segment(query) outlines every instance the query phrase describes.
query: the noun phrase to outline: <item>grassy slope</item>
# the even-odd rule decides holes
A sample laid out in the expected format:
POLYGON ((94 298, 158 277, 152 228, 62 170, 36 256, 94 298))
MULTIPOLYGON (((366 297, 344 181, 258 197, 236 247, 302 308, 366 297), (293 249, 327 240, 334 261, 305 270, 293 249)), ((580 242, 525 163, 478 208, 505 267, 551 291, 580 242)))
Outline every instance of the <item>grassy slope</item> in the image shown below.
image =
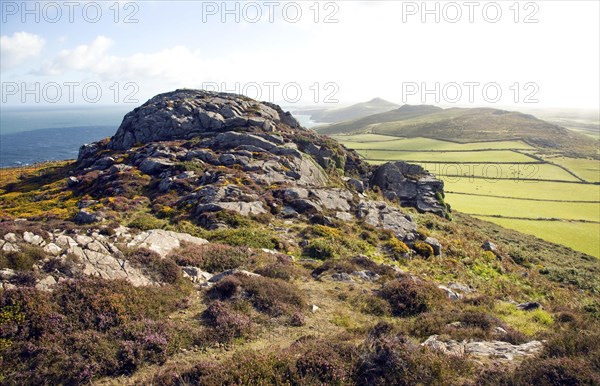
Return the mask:
MULTIPOLYGON (((320 262, 291 262, 299 271, 299 277, 290 281, 306 298, 306 305, 316 304, 320 309, 313 313, 305 309, 305 324, 296 328, 277 319, 257 315, 255 311, 249 311, 258 327, 251 335, 222 344, 191 343, 183 337, 202 326, 201 314, 211 300, 206 295, 206 290, 191 291, 185 308, 176 311, 163 319, 179 327, 182 335, 173 337, 174 352, 161 365, 143 364, 131 374, 98 380, 96 384, 155 384, 156 375, 171 371, 179 373, 189 371, 200 362, 222 363, 230 358, 246 358, 249 352, 275 355, 280 348, 294 349, 294 343, 309 336, 334 342, 338 339, 358 346, 365 341, 370 330, 379 322, 386 321, 413 342, 420 343, 427 337, 415 331, 423 325, 430 329, 425 335, 443 330, 461 314, 477 313, 497 317, 522 334, 526 340, 547 338, 561 333, 570 326, 555 322, 564 311, 575 313, 577 318, 585 318, 600 289, 600 267, 598 260, 573 250, 458 213, 451 222, 432 215, 423 215, 410 211, 420 226, 421 232, 439 239, 444 247, 444 256, 394 261, 384 247, 384 235, 376 229, 363 228, 360 224, 337 223, 335 228, 324 228, 331 236, 330 244, 353 243, 366 235, 369 240, 368 254, 376 261, 397 266, 401 269, 424 279, 446 284, 450 281, 464 283, 475 290, 471 300, 456 302, 445 301, 437 308, 412 316, 392 316, 388 311, 374 312, 372 306, 383 301, 376 295, 384 280, 373 283, 357 281, 352 283, 334 282, 314 278, 310 273, 320 262), (522 302, 531 300, 543 302, 545 310, 532 314, 517 310, 508 301, 522 302), (497 244, 504 258, 500 260, 480 248, 484 240, 491 240, 497 244)), ((45 197, 45 201, 56 201, 66 182, 65 163, 41 171, 32 168, 28 171, 37 176, 18 179, 18 173, 7 172, 0 176, 0 187, 19 181, 16 186, 38 193, 49 183, 54 187, 45 197)), ((311 225, 274 220, 272 229, 278 230, 274 237, 302 239, 311 225)), ((270 369, 276 372, 282 369, 271 362, 251 362, 252 374, 270 369)), ((441 380, 460 383, 454 372, 462 370, 450 366, 441 380)), ((345 267, 357 252, 347 251, 337 258, 341 267, 345 267)), ((167 229, 181 230, 182 223, 161 220, 167 229)), ((194 226, 188 226, 185 230, 205 237, 211 234, 194 226)), ((238 230, 242 233, 265 225, 252 222, 238 230)), ((476 377, 481 367, 466 370, 468 380, 476 377)), ((63 371, 60 366, 70 362, 53 362, 54 371, 63 371)), ((243 261, 242 268, 253 269, 256 263, 243 261)), ((221 242, 228 243, 239 240, 225 237, 221 242)), ((0 207, 10 206, 10 201, 0 201, 0 207)), ((90 345, 87 352, 95 352, 99 347, 90 345)), ((327 360, 326 351, 316 357, 327 360)), ((474 328, 465 333, 482 333, 474 328)), ((237 371, 235 365, 228 371, 237 371)), ((246 312, 242 306, 238 311, 246 312)))
POLYGON ((384 122, 393 122, 412 118, 427 114, 434 113, 442 110, 441 108, 428 105, 415 106, 405 105, 398 109, 369 116, 347 122, 343 122, 331 125, 316 128, 319 133, 324 134, 335 134, 350 133, 361 130, 370 125, 377 124, 384 122))

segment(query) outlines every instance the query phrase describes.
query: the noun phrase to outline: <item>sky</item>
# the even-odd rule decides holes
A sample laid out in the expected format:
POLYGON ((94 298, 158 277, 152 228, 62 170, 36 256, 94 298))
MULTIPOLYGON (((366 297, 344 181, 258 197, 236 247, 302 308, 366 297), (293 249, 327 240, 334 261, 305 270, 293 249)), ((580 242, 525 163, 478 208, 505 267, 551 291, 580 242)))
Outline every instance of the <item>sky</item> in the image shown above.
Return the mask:
POLYGON ((145 1, 61 1, 27 2, 2 0, 1 5, 0 72, 2 87, 2 106, 31 106, 115 104, 137 106, 156 94, 180 88, 198 88, 241 93, 287 106, 344 105, 379 97, 397 103, 424 103, 448 106, 509 106, 515 109, 536 107, 599 108, 600 5, 599 1, 449 1, 339 1, 257 2, 145 1))

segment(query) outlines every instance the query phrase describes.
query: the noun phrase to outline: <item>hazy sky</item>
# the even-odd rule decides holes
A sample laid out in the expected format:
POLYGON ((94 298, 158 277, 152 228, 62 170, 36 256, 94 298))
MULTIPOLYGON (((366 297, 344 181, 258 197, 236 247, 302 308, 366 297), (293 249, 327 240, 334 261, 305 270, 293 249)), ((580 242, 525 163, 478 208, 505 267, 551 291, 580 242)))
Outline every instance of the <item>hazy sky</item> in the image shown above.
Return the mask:
POLYGON ((287 105, 333 102, 344 104, 380 97, 395 102, 470 105, 497 105, 599 108, 599 84, 600 10, 598 1, 568 1, 426 2, 389 1, 349 2, 286 2, 268 1, 246 2, 155 1, 41 2, 1 1, 1 55, 2 101, 4 105, 123 103, 138 105, 157 93, 184 87, 244 92, 250 96, 287 105))

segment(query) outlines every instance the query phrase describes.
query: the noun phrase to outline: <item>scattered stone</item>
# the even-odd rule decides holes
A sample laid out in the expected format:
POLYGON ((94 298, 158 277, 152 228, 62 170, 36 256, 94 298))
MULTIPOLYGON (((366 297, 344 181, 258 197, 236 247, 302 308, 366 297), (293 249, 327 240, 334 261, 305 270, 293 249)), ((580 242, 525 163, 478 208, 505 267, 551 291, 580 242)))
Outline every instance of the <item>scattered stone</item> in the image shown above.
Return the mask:
POLYGON ((354 281, 350 275, 346 273, 342 272, 343 273, 334 273, 331 275, 331 279, 335 281, 348 282, 354 282, 354 281))
POLYGON ((379 279, 379 275, 376 273, 372 271, 355 271, 350 274, 353 276, 355 276, 365 281, 375 281, 379 279))
POLYGON ((23 240, 28 243, 37 246, 42 246, 46 245, 44 240, 41 236, 34 234, 30 232, 27 231, 23 233, 23 240))
POLYGON ((453 291, 449 288, 445 286, 441 285, 438 285, 438 288, 444 291, 447 295, 450 300, 458 300, 462 298, 462 295, 458 293, 453 291))
POLYGON ((312 306, 311 304, 311 312, 313 313, 315 313, 321 308, 319 307, 318 306, 313 304, 312 306))
POLYGON ((213 275, 200 269, 196 267, 190 266, 182 267, 183 276, 189 278, 192 282, 197 283, 204 283, 209 281, 213 276, 213 275))
POLYGON ((57 245, 53 243, 49 243, 43 248, 44 252, 45 252, 53 256, 58 256, 62 252, 62 248, 61 248, 57 245))
POLYGON ((51 291, 52 289, 51 287, 55 285, 57 282, 53 276, 49 275, 43 279, 40 280, 36 283, 35 288, 42 291, 51 291))
POLYGON ((18 239, 15 233, 8 233, 4 236, 4 240, 11 243, 17 243, 18 241, 18 239))
POLYGON ((484 251, 488 251, 493 253, 496 257, 500 257, 499 251, 498 250, 497 245, 492 242, 488 240, 483 243, 481 247, 484 251))
POLYGON ((73 176, 71 176, 67 178, 67 186, 70 188, 74 187, 78 185, 80 181, 75 177, 73 176))

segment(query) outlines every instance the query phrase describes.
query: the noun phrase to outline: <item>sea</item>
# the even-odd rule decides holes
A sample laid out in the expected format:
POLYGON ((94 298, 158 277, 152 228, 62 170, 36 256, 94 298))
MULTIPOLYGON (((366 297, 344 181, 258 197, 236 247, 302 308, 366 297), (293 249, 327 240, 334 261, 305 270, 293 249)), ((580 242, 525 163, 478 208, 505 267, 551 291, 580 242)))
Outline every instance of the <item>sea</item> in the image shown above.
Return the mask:
POLYGON ((10 107, 2 106, 0 110, 0 167, 18 167, 46 161, 72 159, 77 158, 78 150, 81 145, 109 137, 115 133, 125 114, 133 108, 132 106, 106 106, 32 107, 10 107))

